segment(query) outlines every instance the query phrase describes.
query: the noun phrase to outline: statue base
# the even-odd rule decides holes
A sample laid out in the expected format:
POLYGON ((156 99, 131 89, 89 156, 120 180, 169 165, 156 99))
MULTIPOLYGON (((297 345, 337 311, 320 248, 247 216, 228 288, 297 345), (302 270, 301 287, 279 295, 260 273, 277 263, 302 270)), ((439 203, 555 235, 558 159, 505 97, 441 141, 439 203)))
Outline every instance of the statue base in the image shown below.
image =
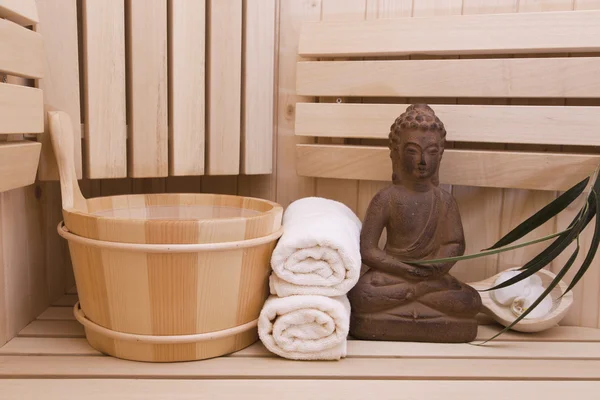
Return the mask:
POLYGON ((466 318, 462 319, 446 317, 439 317, 424 319, 412 319, 389 315, 363 314, 351 314, 349 335, 356 339, 363 340, 386 341, 428 342, 445 343, 463 343, 470 342, 476 339, 478 327, 478 321, 473 318, 466 318))

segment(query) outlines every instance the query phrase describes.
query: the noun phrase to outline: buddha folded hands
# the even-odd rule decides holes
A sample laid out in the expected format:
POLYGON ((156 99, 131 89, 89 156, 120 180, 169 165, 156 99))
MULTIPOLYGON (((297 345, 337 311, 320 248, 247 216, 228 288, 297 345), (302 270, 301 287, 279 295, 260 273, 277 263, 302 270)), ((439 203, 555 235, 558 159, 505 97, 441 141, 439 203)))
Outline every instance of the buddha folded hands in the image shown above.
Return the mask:
POLYGON ((349 294, 352 310, 349 334, 358 339, 448 342, 464 342, 473 340, 477 332, 476 314, 481 310, 481 300, 477 291, 448 274, 454 263, 436 264, 411 264, 412 261, 451 257, 463 254, 465 246, 460 214, 454 199, 449 193, 438 187, 437 175, 445 138, 445 128, 428 106, 411 106, 393 123, 390 135, 390 146, 393 169, 393 184, 376 194, 369 205, 363 224, 360 241, 362 261, 369 268, 349 294), (377 246, 384 227, 388 233, 384 251, 377 246))

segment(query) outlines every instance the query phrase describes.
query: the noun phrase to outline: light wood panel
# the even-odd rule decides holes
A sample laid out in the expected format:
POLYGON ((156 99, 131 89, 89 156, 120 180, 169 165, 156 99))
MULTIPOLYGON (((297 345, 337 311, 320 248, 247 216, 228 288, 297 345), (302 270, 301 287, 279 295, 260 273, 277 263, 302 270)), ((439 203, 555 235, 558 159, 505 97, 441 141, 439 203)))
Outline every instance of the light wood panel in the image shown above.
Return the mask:
MULTIPOLYGON (((596 11, 575 12, 507 14, 429 17, 414 18, 397 20, 387 19, 353 23, 345 22, 327 22, 306 24, 300 38, 299 51, 300 55, 313 57, 350 56, 396 56, 414 54, 471 54, 508 53, 536 53, 562 51, 598 51, 600 47, 600 12, 596 11), (417 41, 414 37, 414 32, 423 32, 417 41)), ((459 0, 454 2, 454 7, 459 14, 463 3, 459 0)), ((415 7, 428 6, 425 1, 415 2, 415 7)), ((443 8, 433 5, 433 10, 443 8)))
MULTIPOLYGON (((500 340, 488 346, 479 346, 431 343, 385 342, 348 340, 348 358, 356 358, 360 357, 384 359, 399 358, 434 359, 462 359, 467 358, 473 360, 487 359, 558 360, 600 360, 600 342, 565 341, 557 342, 516 341, 505 342, 500 340)), ((53 355, 57 356, 70 355, 84 356, 101 355, 98 351, 91 347, 86 339, 82 338, 26 337, 16 337, 0 349, 0 355, 53 355)), ((277 359, 275 355, 269 352, 260 341, 228 356, 232 358, 253 357, 277 359)))
POLYGON ((6 20, 0 18, 0 71, 4 72, 11 75, 29 78, 41 78, 44 74, 44 56, 43 39, 41 35, 35 32, 10 21, 6 20))
POLYGON ((125 3, 128 8, 127 16, 128 70, 127 80, 128 88, 128 128, 129 138, 128 171, 130 177, 160 177, 168 175, 168 140, 167 115, 168 111, 167 98, 167 0, 147 0, 143 2, 129 0, 125 3))
POLYGON ((183 0, 171 0, 168 4, 170 10, 169 41, 170 47, 169 56, 169 112, 170 116, 169 133, 170 142, 169 149, 169 173, 174 176, 197 175, 204 175, 205 165, 205 55, 206 41, 205 36, 206 10, 205 1, 183 0))
POLYGON ((85 133, 85 176, 92 179, 101 178, 127 177, 126 85, 125 56, 125 9, 123 0, 108 0, 100 2, 92 0, 82 0, 82 25, 84 86, 83 90, 85 133))
MULTIPOLYGON (((46 308, 48 303, 48 292, 46 284, 46 276, 43 253, 44 244, 40 228, 41 210, 34 185, 0 193, 0 226, 3 248, 1 252, 5 286, 2 294, 5 298, 5 308, 2 313, 6 315, 6 338, 12 338, 46 308)), ((33 145, 40 146, 39 142, 33 145)))
POLYGON ((6 83, 0 83, 0 134, 29 133, 40 133, 44 131, 44 104, 42 91, 34 88, 6 83))
MULTIPOLYGON (((80 88, 77 5, 76 0, 35 0, 41 20, 36 26, 36 30, 44 39, 45 78, 38 81, 38 87, 43 91, 44 103, 48 109, 61 110, 68 113, 73 124, 75 165, 77 177, 82 179, 82 158, 80 104, 80 88)), ((42 151, 37 179, 44 181, 49 180, 58 180, 58 170, 48 133, 38 138, 42 145, 42 151)))
MULTIPOLYGON (((536 144, 565 144, 595 146, 600 145, 600 138, 595 132, 596 127, 600 125, 600 107, 573 106, 569 107, 543 106, 474 105, 432 104, 432 107, 447 129, 446 140, 463 142, 536 144), (568 131, 574 134, 564 134, 568 131)), ((311 136, 387 139, 390 126, 399 115, 404 112, 408 104, 342 104, 298 103, 295 123, 296 135, 311 136)))
POLYGON ((0 143, 0 192, 30 185, 34 183, 41 149, 41 144, 35 142, 22 140, 24 141, 6 142, 0 143))
POLYGON ((39 22, 38 13, 36 6, 35 0, 0 0, 0 18, 5 18, 21 25, 34 25, 39 22))
POLYGON ((17 378, 36 377, 108 378, 117 375, 123 378, 139 376, 169 378, 221 378, 234 376, 252 379, 264 376, 264 371, 268 370, 268 376, 282 378, 292 376, 296 378, 315 379, 363 379, 368 378, 421 379, 425 376, 432 379, 521 379, 524 375, 531 379, 566 380, 600 380, 600 360, 562 360, 558 362, 548 362, 548 360, 520 360, 511 359, 490 361, 485 359, 436 359, 400 358, 350 358, 336 363, 304 363, 276 358, 246 357, 242 358, 224 357, 204 360, 200 363, 191 362, 170 364, 167 368, 159 363, 136 363, 135 369, 131 369, 131 364, 112 357, 82 356, 45 356, 42 362, 34 362, 31 356, 2 356, 3 362, 0 366, 0 376, 17 378))
POLYGON ((66 394, 71 398, 85 398, 91 400, 103 399, 113 394, 127 398, 139 397, 150 400, 169 398, 175 400, 233 398, 242 397, 248 400, 256 400, 271 397, 289 398, 290 394, 298 394, 298 398, 337 398, 342 395, 345 400, 356 400, 374 397, 386 400, 405 400, 417 398, 459 400, 470 396, 492 400, 505 400, 507 386, 524 396, 542 396, 549 400, 567 398, 576 392, 579 400, 592 400, 599 389, 600 382, 561 382, 543 381, 534 383, 519 381, 495 382, 435 380, 425 383, 421 380, 389 381, 368 380, 358 381, 339 380, 324 382, 317 380, 280 380, 276 379, 250 380, 195 380, 129 379, 108 379, 104 380, 84 379, 77 380, 61 379, 34 379, 30 380, 8 379, 3 381, 3 389, 7 395, 17 398, 43 398, 48 400, 63 399, 66 394))
POLYGON ((241 174, 267 174, 273 171, 272 159, 273 143, 274 92, 275 80, 274 71, 275 65, 274 61, 275 31, 275 14, 276 2, 260 0, 244 0, 244 31, 243 86, 241 156, 241 174))
POLYGON ((69 321, 43 321, 38 320, 33 321, 19 332, 19 337, 71 337, 84 338, 85 336, 83 327, 77 320, 69 321))
POLYGON ((543 97, 578 98, 600 97, 600 59, 595 57, 579 57, 575 58, 544 58, 428 60, 366 61, 304 61, 297 64, 297 89, 299 94, 318 96, 405 96, 432 97, 525 97, 536 98, 543 97))
MULTIPOLYGON (((547 190, 566 190, 593 172, 600 160, 600 155, 490 151, 462 150, 449 149, 444 152, 440 177, 440 182, 444 183, 473 186, 502 187, 547 190)), ((297 145, 297 172, 305 176, 386 181, 391 180, 391 162, 389 158, 389 151, 386 147, 365 146, 310 145, 297 145)))
POLYGON ((310 101, 311 98, 298 96, 296 89, 296 68, 298 57, 297 51, 298 47, 299 32, 304 21, 316 21, 320 20, 321 0, 310 2, 299 2, 295 0, 281 0, 280 13, 278 53, 279 59, 277 121, 277 140, 276 163, 277 167, 276 186, 276 199, 282 206, 286 207, 293 201, 302 197, 315 195, 315 179, 299 176, 296 172, 296 167, 295 147, 297 143, 314 143, 313 138, 300 138, 294 135, 294 118, 297 102, 310 101))
MULTIPOLYGON (((327 198, 341 202, 347 205, 351 210, 356 211, 358 206, 357 194, 359 181, 355 180, 341 180, 322 178, 315 180, 315 192, 316 196, 327 198)), ((321 13, 321 21, 361 21, 365 18, 366 0, 322 0, 321 13)), ((319 103, 344 102, 356 102, 360 103, 363 100, 359 98, 332 98, 322 97, 317 99, 319 103)), ((333 144, 343 144, 346 139, 328 138, 319 138, 316 143, 333 144)))
POLYGON ((234 175, 240 172, 241 94, 242 58, 242 0, 208 0, 208 51, 210 55, 208 62, 207 94, 208 98, 207 109, 207 145, 206 174, 211 175, 234 175))

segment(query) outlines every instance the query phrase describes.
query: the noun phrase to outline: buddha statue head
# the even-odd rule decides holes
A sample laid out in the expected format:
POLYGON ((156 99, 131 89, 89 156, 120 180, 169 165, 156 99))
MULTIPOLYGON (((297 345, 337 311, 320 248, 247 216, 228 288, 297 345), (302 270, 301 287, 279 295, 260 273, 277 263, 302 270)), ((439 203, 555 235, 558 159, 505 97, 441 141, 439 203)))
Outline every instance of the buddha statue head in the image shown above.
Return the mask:
POLYGON ((445 144, 446 131, 444 125, 429 106, 424 104, 412 104, 394 122, 390 127, 389 140, 390 157, 392 161, 393 173, 392 178, 393 184, 410 184, 414 185, 431 184, 437 186, 439 182, 439 168, 445 144))

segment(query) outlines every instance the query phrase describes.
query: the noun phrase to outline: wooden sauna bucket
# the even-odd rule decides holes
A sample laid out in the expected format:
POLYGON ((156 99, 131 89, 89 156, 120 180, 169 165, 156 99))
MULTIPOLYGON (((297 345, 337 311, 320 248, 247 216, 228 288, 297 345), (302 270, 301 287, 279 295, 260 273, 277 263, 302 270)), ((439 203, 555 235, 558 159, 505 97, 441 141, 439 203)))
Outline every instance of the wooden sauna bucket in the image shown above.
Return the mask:
POLYGON ((140 361, 163 362, 198 360, 224 355, 244 348, 258 340, 257 321, 261 309, 269 294, 268 281, 272 251, 282 232, 283 207, 271 201, 240 196, 208 194, 160 194, 115 196, 86 199, 82 196, 75 174, 69 119, 62 113, 49 113, 50 134, 59 166, 64 223, 59 223, 58 232, 68 243, 80 302, 74 308, 75 317, 84 325, 87 341, 98 351, 120 358, 140 361))

